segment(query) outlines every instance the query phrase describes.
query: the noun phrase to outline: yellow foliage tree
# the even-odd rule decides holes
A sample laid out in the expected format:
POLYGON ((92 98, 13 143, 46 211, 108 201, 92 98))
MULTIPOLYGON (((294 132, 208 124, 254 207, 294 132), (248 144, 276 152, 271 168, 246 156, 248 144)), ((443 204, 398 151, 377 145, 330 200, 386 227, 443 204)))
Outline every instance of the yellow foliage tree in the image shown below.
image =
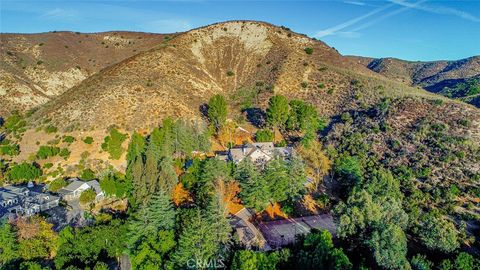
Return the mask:
POLYGON ((228 121, 223 125, 222 125, 218 132, 217 137, 217 138, 222 146, 226 147, 230 144, 235 144, 235 136, 237 125, 232 121, 228 121))
POLYGON ((313 198, 310 194, 306 194, 308 195, 305 195, 302 201, 303 206, 309 211, 314 214, 318 214, 317 205, 316 201, 313 198))
POLYGON ((21 218, 17 219, 16 223, 19 246, 18 252, 21 257, 26 260, 39 259, 47 259, 52 258, 55 256, 58 246, 59 237, 52 229, 52 224, 48 223, 45 219, 37 216, 26 218, 21 218))
POLYGON ((318 185, 322 182, 324 176, 326 176, 329 172, 331 170, 332 162, 325 154, 322 149, 322 145, 317 141, 313 141, 309 148, 304 148, 306 147, 300 146, 297 151, 305 162, 307 166, 307 173, 313 178, 314 186, 314 190, 318 189, 318 185))

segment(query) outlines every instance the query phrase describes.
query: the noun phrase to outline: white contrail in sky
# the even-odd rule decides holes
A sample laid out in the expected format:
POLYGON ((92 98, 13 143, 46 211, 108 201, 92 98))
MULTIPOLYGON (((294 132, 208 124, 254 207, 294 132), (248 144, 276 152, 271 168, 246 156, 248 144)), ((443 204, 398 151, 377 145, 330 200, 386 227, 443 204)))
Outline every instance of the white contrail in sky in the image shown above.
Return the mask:
POLYGON ((421 0, 412 4, 408 6, 403 6, 403 7, 393 11, 385 14, 372 20, 361 25, 350 31, 355 32, 364 29, 373 25, 388 18, 396 15, 403 12, 416 7, 422 3, 428 1, 426 0, 421 0))
POLYGON ((375 9, 361 16, 352 19, 338 25, 317 32, 314 36, 318 38, 334 34, 339 31, 356 24, 361 21, 366 19, 391 7, 395 5, 396 4, 392 3, 375 9))
POLYGON ((406 7, 424 11, 432 13, 448 15, 452 15, 468 20, 476 22, 480 22, 480 18, 473 15, 467 12, 453 8, 442 6, 433 6, 419 5, 401 0, 389 0, 390 2, 406 7))
MULTIPOLYGON (((421 5, 428 0, 422 0, 415 2, 407 2, 403 0, 388 0, 390 4, 375 9, 361 16, 352 19, 337 25, 317 32, 314 36, 317 38, 321 38, 330 35, 344 33, 339 31, 355 25, 393 6, 399 5, 401 8, 382 15, 359 26, 350 31, 344 32, 347 33, 351 33, 352 35, 358 31, 364 29, 373 25, 390 17, 411 9, 415 9, 436 14, 452 15, 476 22, 480 22, 480 18, 477 17, 467 12, 448 7, 440 6, 431 6, 421 5)), ((346 1, 345 3, 350 3, 350 1, 346 1)))

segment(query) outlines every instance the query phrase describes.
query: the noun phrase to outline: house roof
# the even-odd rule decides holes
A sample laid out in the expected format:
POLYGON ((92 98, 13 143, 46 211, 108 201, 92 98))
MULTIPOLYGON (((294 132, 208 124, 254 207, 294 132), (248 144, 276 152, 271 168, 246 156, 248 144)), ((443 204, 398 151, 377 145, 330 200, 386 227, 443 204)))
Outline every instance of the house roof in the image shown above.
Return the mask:
POLYGON ((93 188, 95 191, 97 195, 103 192, 97 180, 92 180, 87 182, 77 179, 79 178, 74 178, 74 179, 70 184, 63 188, 62 188, 56 192, 61 195, 66 195, 78 189, 85 184, 88 185, 89 188, 93 188))
POLYGON ((20 196, 24 196, 24 192, 27 191, 28 191, 28 189, 24 187, 15 186, 9 185, 11 186, 7 186, 0 188, 0 202, 6 200, 4 201, 10 200, 16 198, 20 196))
POLYGON ((255 142, 257 143, 252 143, 253 147, 259 148, 263 150, 274 150, 275 148, 274 143, 272 142, 255 142))
POLYGON ((5 201, 16 198, 17 196, 18 198, 18 194, 13 193, 8 191, 2 190, 0 190, 0 202, 5 200, 5 201))
POLYGON ((63 188, 62 189, 69 191, 74 191, 78 189, 84 184, 85 184, 85 182, 77 179, 76 179, 70 183, 70 184, 63 188))
POLYGON ((103 192, 102 191, 102 190, 100 186, 98 181, 96 180, 92 180, 86 183, 90 186, 90 187, 94 189, 97 195, 103 192))
POLYGON ((235 212, 235 217, 236 216, 242 219, 247 220, 251 219, 252 218, 252 214, 247 208, 243 207, 241 210, 236 213, 235 212))

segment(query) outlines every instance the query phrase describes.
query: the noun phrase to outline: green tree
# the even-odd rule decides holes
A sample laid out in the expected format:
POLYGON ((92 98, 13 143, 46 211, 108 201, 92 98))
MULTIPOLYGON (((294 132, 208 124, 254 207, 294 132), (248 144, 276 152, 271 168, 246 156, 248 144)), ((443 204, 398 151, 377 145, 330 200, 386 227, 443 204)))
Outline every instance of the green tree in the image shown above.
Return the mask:
POLYGON ((480 260, 476 259, 471 255, 467 253, 463 252, 460 252, 457 256, 454 262, 455 268, 456 269, 461 270, 465 270, 478 269, 479 263, 480 265, 480 260))
POLYGON ((4 124, 4 126, 8 132, 17 133, 21 133, 25 131, 25 127, 27 123, 24 119, 22 115, 17 112, 13 112, 6 120, 4 124))
POLYGON ((217 131, 224 124, 227 118, 228 110, 226 101, 223 95, 217 94, 210 98, 209 102, 208 103, 208 116, 211 123, 216 129, 217 131))
POLYGON ((108 174, 101 179, 99 183, 102 190, 107 196, 116 196, 117 194, 117 189, 115 179, 111 174, 108 174))
POLYGON ((351 269, 352 265, 347 257, 342 250, 334 247, 331 234, 328 231, 324 230, 319 232, 315 232, 307 235, 303 241, 303 245, 297 256, 297 260, 295 264, 298 269, 351 269))
POLYGON ((49 146, 40 146, 40 147, 36 154, 37 158, 42 159, 46 159, 57 155, 60 153, 60 149, 59 147, 49 146))
POLYGON ((294 130, 305 131, 310 128, 315 132, 318 128, 319 124, 319 119, 318 114, 314 106, 305 102, 301 100, 291 100, 289 104, 290 108, 290 113, 288 117, 287 124, 287 129, 294 130))
POLYGON ((174 188, 178 181, 178 178, 171 157, 165 157, 160 160, 158 167, 159 169, 159 189, 165 191, 167 195, 168 194, 172 194, 174 188))
POLYGON ((390 171, 383 169, 379 169, 373 171, 371 175, 367 180, 366 187, 367 191, 375 197, 392 198, 390 199, 403 200, 403 195, 400 190, 400 186, 399 182, 395 179, 390 171))
POLYGON ((61 230, 59 234, 60 242, 57 254, 54 259, 56 269, 67 269, 74 264, 82 269, 87 267, 91 269, 101 261, 114 259, 119 257, 124 252, 127 232, 127 227, 121 220, 112 220, 110 223, 84 227, 85 228, 73 228, 68 226, 61 230))
POLYGON ((369 193, 363 190, 354 189, 352 193, 348 198, 346 203, 341 202, 335 207, 334 211, 339 221, 339 225, 337 229, 337 234, 343 238, 362 232, 369 225, 379 221, 382 215, 380 206, 375 203, 369 193))
POLYGON ((459 247, 458 236, 458 232, 453 223, 444 217, 443 217, 436 211, 432 211, 424 216, 423 214, 419 227, 419 232, 418 230, 419 237, 423 244, 428 248, 434 250, 438 250, 447 253, 452 252, 459 247))
POLYGON ((75 138, 73 136, 67 135, 63 137, 62 141, 70 144, 74 142, 75 140, 75 138))
POLYGON ((441 261, 439 267, 440 270, 452 270, 454 269, 453 266, 452 262, 448 259, 445 259, 441 261))
POLYGON ((222 179, 226 181, 230 180, 230 170, 228 167, 226 162, 218 159, 206 159, 202 164, 199 176, 197 178, 193 188, 194 194, 197 199, 198 204, 201 206, 206 207, 209 203, 211 199, 215 194, 215 184, 218 179, 222 179))
POLYGON ((104 141, 101 146, 102 150, 103 150, 109 153, 109 158, 112 159, 119 160, 124 150, 122 146, 123 142, 127 139, 127 135, 120 133, 116 128, 112 128, 110 131, 109 136, 104 137, 104 141))
POLYGON ((210 221, 212 233, 214 234, 214 238, 218 243, 218 245, 229 245, 230 241, 231 228, 228 217, 229 213, 226 206, 224 195, 225 191, 220 189, 219 185, 222 179, 217 180, 217 186, 216 193, 211 200, 206 210, 206 218, 210 221))
POLYGON ((286 163, 287 165, 287 171, 289 178, 289 187, 286 191, 288 198, 298 198, 304 192, 305 188, 305 183, 307 182, 307 178, 304 161, 298 156, 293 156, 290 161, 286 163))
POLYGON ((90 145, 91 144, 95 141, 94 140, 91 136, 88 136, 84 138, 83 141, 85 143, 90 145))
POLYGON ((93 270, 108 270, 108 265, 104 262, 100 262, 102 261, 98 262, 97 262, 94 267, 93 270))
POLYGON ((202 264, 208 263, 209 260, 218 252, 219 248, 217 239, 215 239, 216 234, 213 231, 211 227, 211 221, 200 209, 196 209, 197 213, 193 215, 180 234, 178 241, 178 245, 173 254, 173 260, 178 267, 179 268, 186 268, 189 260, 193 260, 195 263, 202 264))
POLYGON ((148 236, 155 235, 161 230, 169 230, 173 229, 175 220, 175 212, 168 196, 162 191, 160 191, 154 195, 148 203, 141 206, 138 211, 134 214, 133 218, 130 222, 129 229, 129 241, 131 249, 135 249, 140 244, 142 240, 148 238, 148 236))
POLYGON ((144 239, 136 249, 130 256, 133 269, 140 269, 144 270, 155 269, 171 269, 171 264, 166 255, 172 251, 176 244, 175 239, 175 235, 173 230, 160 230, 157 234, 151 235, 144 239))
POLYGON ((417 270, 430 270, 433 265, 425 256, 420 254, 416 254, 411 260, 411 263, 412 269, 417 270))
POLYGON ((42 170, 33 164, 22 162, 22 163, 11 166, 7 172, 7 179, 15 183, 21 183, 27 181, 34 180, 42 175, 42 170))
POLYGON ((58 178, 49 183, 48 187, 50 192, 56 192, 63 187, 67 186, 68 183, 62 178, 58 178))
POLYGON ((45 267, 45 268, 40 265, 39 263, 31 261, 25 261, 21 263, 19 269, 22 270, 46 270, 50 268, 45 267))
POLYGON ((256 167, 250 159, 243 159, 237 166, 235 170, 234 177, 241 185, 240 197, 245 205, 249 208, 253 208, 257 211, 262 211, 268 206, 269 202, 270 195, 269 190, 269 186, 265 178, 261 177, 256 167))
POLYGON ((259 129, 255 134, 255 140, 258 142, 270 142, 274 141, 274 134, 271 130, 265 129, 259 129))
POLYGON ((154 193, 159 187, 159 165, 160 157, 155 151, 154 144, 150 143, 146 151, 145 156, 144 173, 141 181, 145 183, 148 191, 147 196, 145 199, 148 200, 149 196, 154 193))
POLYGON ((20 152, 20 146, 17 144, 8 144, 2 143, 4 144, 0 144, 0 154, 2 155, 17 156, 20 152))
POLYGON ((87 180, 86 181, 95 179, 96 177, 94 172, 90 169, 84 169, 82 172, 81 176, 79 177, 83 180, 87 180))
POLYGON ((135 159, 135 160, 130 167, 129 171, 132 172, 126 175, 130 176, 133 188, 133 201, 137 203, 137 204, 142 202, 146 197, 148 194, 148 189, 147 184, 144 180, 143 182, 144 176, 144 167, 143 158, 144 157, 140 156, 135 159))
POLYGON ((307 47, 303 50, 308 54, 311 55, 313 52, 313 48, 307 47))
POLYGON ((357 157, 353 157, 348 155, 342 155, 339 159, 335 160, 334 167, 335 177, 339 183, 342 189, 340 194, 346 195, 351 189, 351 188, 355 186, 363 181, 363 177, 362 168, 359 161, 357 157))
POLYGON ((96 193, 94 189, 88 189, 84 191, 81 194, 79 199, 80 203, 85 204, 86 204, 90 203, 94 201, 96 197, 96 193))
POLYGON ((288 192, 291 186, 291 181, 286 163, 283 159, 279 158, 275 158, 268 163, 265 168, 263 174, 264 181, 268 183, 270 198, 271 203, 284 201, 289 198, 288 192))
MULTIPOLYGON (((404 231, 408 224, 408 217, 402 207, 402 197, 398 183, 389 171, 382 169, 378 169, 367 175, 366 181, 357 181, 346 203, 340 202, 337 206, 334 211, 339 223, 337 230, 338 235, 342 238, 352 238, 363 239, 360 243, 370 248, 373 252, 373 257, 379 266, 390 269, 408 269, 409 267, 406 257, 407 246, 406 237, 404 231)), ((349 176, 356 173, 350 173, 350 166, 347 166, 342 174, 349 176)))
POLYGON ((9 263, 14 261, 19 258, 18 251, 18 244, 15 233, 11 225, 3 221, 0 225, 0 266, 9 264, 9 263))
POLYGON ((386 269, 409 269, 409 264, 406 258, 407 250, 407 243, 405 234, 402 229, 402 228, 395 224, 388 224, 386 228, 380 230, 373 233, 371 239, 367 242, 373 252, 373 256, 378 264, 386 269))
POLYGON ((129 246, 132 257, 132 263, 135 269, 158 269, 165 265, 165 256, 176 245, 174 232, 175 216, 175 212, 168 196, 164 192, 160 191, 152 197, 148 204, 142 205, 131 221, 129 227, 129 246))
POLYGON ((284 96, 278 95, 274 95, 276 96, 272 96, 269 100, 269 105, 266 112, 267 116, 267 121, 271 126, 283 128, 289 116, 289 106, 288 101, 284 96))
POLYGON ((289 255, 288 250, 284 250, 267 253, 268 252, 259 252, 248 250, 239 250, 235 252, 230 269, 235 270, 263 270, 278 269, 280 263, 287 260, 289 255))
POLYGON ((133 134, 127 150, 127 154, 126 157, 127 161, 127 165, 129 165, 134 162, 136 158, 140 156, 145 152, 146 144, 145 139, 139 133, 135 132, 133 134))

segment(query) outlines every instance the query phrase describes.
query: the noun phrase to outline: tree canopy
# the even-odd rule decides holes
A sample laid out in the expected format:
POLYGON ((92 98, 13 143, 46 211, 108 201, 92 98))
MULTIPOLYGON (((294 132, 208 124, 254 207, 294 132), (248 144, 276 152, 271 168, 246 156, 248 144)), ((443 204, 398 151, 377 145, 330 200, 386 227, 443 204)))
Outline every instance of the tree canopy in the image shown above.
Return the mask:
POLYGON ((227 104, 224 96, 219 94, 217 94, 210 98, 209 102, 208 103, 208 116, 211 123, 217 130, 224 124, 227 118, 228 111, 227 106, 227 104))

